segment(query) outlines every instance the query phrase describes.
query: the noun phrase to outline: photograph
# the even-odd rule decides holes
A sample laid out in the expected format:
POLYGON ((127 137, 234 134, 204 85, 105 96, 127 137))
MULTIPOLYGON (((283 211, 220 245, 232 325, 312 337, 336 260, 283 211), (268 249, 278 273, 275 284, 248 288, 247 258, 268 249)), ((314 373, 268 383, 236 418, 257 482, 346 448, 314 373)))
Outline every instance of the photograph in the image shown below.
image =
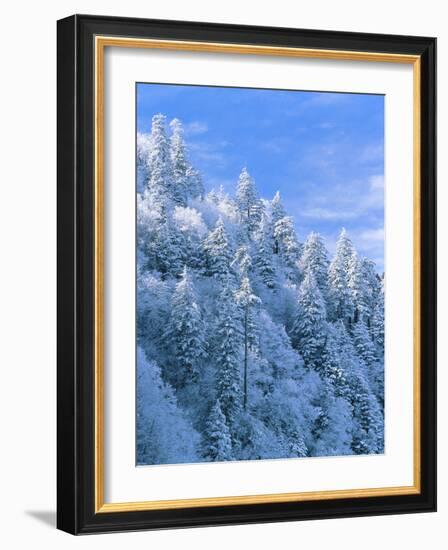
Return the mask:
POLYGON ((121 182, 135 188, 136 212, 136 344, 136 438, 135 461, 138 466, 283 459, 297 460, 354 455, 380 455, 385 453, 385 316, 384 161, 385 95, 373 94, 189 85, 139 82, 135 83, 136 121, 135 147, 136 181, 121 182))

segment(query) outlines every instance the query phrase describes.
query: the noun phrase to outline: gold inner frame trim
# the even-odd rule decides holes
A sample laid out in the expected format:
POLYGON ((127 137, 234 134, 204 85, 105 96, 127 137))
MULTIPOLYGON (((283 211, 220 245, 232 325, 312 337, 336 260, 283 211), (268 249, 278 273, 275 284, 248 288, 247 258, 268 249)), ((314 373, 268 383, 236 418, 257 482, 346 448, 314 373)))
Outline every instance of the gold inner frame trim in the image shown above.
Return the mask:
POLYGON ((95 210, 95 275, 94 280, 95 306, 94 373, 95 419, 94 423, 95 451, 94 483, 95 487, 94 505, 95 513, 102 513, 186 508, 214 506, 308 501, 419 494, 421 490, 421 388, 420 377, 421 361, 420 324, 421 306, 420 299, 421 259, 421 215, 420 208, 421 186, 421 102, 420 93, 421 81, 421 56, 370 52, 315 49, 188 41, 129 38, 110 36, 96 36, 94 44, 95 66, 95 210), (413 64, 413 70, 413 246, 414 254, 413 277, 413 328, 414 339, 413 362, 413 462, 413 485, 390 487, 251 495, 134 502, 105 503, 104 498, 104 52, 106 47, 138 48, 216 53, 295 57, 304 58, 413 64))

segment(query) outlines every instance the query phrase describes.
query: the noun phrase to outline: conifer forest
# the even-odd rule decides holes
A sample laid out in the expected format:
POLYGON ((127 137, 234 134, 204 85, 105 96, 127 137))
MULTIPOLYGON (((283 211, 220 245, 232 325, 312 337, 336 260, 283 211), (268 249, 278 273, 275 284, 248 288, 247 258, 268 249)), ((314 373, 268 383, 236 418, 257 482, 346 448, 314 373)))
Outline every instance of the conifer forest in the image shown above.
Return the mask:
POLYGON ((137 134, 137 312, 136 463, 143 465, 375 454, 384 453, 384 281, 373 261, 357 252, 349 233, 341 226, 334 251, 330 255, 323 237, 317 232, 300 235, 281 195, 261 196, 248 165, 235 175, 233 192, 211 187, 191 162, 181 121, 154 114, 150 132, 137 134))

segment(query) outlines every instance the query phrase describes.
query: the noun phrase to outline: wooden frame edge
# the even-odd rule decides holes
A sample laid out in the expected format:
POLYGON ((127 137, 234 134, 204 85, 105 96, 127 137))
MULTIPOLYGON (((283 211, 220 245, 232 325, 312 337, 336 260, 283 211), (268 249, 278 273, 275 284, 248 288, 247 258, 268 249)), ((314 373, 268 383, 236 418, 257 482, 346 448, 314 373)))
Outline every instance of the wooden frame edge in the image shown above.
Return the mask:
POLYGON ((421 212, 420 208, 421 180, 421 55, 416 55, 284 47, 192 41, 126 38, 96 35, 94 46, 95 75, 94 79, 95 91, 95 209, 94 233, 95 237, 95 287, 94 292, 95 312, 94 373, 95 417, 94 514, 123 512, 178 509, 249 504, 277 503, 356 498, 421 494, 421 285, 421 212), (188 51, 204 51, 212 53, 230 53, 314 58, 325 59, 413 64, 413 152, 414 210, 413 215, 414 245, 414 285, 413 289, 414 303, 414 362, 413 371, 414 389, 413 393, 414 421, 414 454, 413 485, 409 486, 288 493, 171 500, 112 503, 104 503, 104 358, 103 354, 104 336, 103 316, 104 300, 104 171, 103 167, 104 121, 104 47, 149 48, 188 51))

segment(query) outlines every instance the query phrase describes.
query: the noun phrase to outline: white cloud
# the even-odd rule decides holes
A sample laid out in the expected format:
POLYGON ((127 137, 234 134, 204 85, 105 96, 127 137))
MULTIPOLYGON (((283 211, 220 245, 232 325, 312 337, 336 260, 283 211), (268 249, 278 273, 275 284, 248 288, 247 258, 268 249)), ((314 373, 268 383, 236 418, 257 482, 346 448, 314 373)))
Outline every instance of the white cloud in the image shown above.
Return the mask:
POLYGON ((328 220, 347 220, 356 218, 361 214, 356 209, 352 209, 342 210, 337 208, 333 209, 320 207, 313 207, 302 211, 301 214, 306 217, 315 219, 328 220))
POLYGON ((187 135, 197 135, 206 133, 208 130, 208 126, 206 123, 199 121, 194 121, 184 125, 184 130, 187 135))
POLYGON ((382 191, 384 188, 384 175, 380 174, 382 175, 375 175, 371 176, 369 181, 370 185, 370 189, 373 191, 380 190, 382 191))
POLYGON ((365 243, 380 242, 384 242, 384 229, 382 226, 381 228, 365 230, 360 233, 358 237, 359 240, 365 242, 365 243))

